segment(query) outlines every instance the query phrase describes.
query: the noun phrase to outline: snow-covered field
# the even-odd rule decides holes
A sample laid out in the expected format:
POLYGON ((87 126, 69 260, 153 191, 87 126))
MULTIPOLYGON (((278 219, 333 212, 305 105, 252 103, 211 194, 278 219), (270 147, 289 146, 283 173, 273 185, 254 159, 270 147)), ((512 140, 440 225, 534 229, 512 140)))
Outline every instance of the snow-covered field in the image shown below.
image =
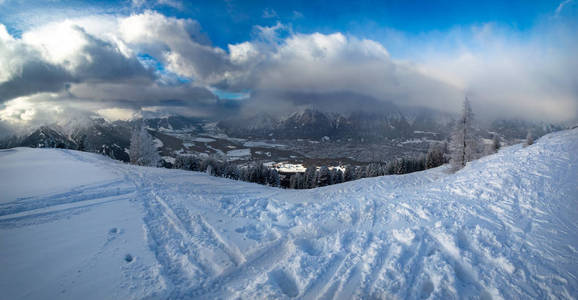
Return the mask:
POLYGON ((373 178, 311 190, 284 190, 218 178, 195 172, 129 166, 98 155, 66 150, 20 148, 0 151, 0 299, 198 299, 238 298, 247 299, 278 298, 327 299, 378 298, 478 298, 482 299, 577 298, 578 291, 578 129, 546 135, 530 147, 513 146, 474 162, 455 174, 447 174, 444 167, 408 175, 373 178))

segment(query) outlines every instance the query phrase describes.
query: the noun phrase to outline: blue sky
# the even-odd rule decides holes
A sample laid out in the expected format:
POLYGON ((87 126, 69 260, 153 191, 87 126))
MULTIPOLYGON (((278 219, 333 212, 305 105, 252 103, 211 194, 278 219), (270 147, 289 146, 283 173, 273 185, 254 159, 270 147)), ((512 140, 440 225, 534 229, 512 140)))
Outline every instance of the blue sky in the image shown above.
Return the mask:
MULTIPOLYGON (((450 1, 446 0, 422 1, 413 0, 405 1, 268 1, 254 0, 250 1, 228 0, 202 1, 179 1, 173 0, 144 3, 136 5, 130 1, 93 1, 63 0, 59 1, 11 0, 4 0, 0 10, 0 22, 5 24, 10 32, 17 35, 28 27, 52 20, 98 13, 107 14, 129 14, 152 8, 167 16, 182 18, 191 18, 197 20, 214 45, 224 48, 229 44, 239 43, 251 39, 254 34, 255 25, 272 26, 279 22, 287 25, 292 31, 304 34, 318 32, 327 34, 335 32, 339 32, 386 43, 395 34, 402 34, 407 37, 418 37, 424 34, 449 31, 456 28, 461 28, 489 23, 504 27, 516 33, 523 34, 545 20, 554 16, 557 9, 563 1, 547 0, 524 1, 520 0, 502 1, 497 0, 483 1, 450 1)), ((402 55, 404 49, 390 49, 394 55, 402 55)), ((572 13, 571 17, 576 17, 576 9, 568 10, 572 13)), ((570 1, 569 6, 576 4, 570 1)))

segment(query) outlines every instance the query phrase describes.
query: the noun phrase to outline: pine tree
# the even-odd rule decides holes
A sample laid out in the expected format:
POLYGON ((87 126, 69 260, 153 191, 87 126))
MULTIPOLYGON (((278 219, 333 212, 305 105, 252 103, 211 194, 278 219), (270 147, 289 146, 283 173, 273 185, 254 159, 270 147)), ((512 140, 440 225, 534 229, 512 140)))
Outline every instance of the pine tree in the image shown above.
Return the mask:
POLYGON ((305 189, 312 188, 316 187, 317 184, 316 179, 316 168, 314 167, 308 167, 305 172, 304 177, 304 187, 305 189))
POLYGON ((333 180, 333 184, 337 184, 342 183, 344 182, 344 178, 343 173, 341 170, 342 169, 337 169, 337 171, 335 168, 332 170, 336 170, 335 172, 335 174, 333 180))
POLYGON ((87 137, 86 135, 82 135, 78 141, 77 150, 82 151, 86 151, 86 143, 87 137))
POLYGON ((298 173, 296 173, 296 188, 299 189, 305 189, 306 187, 305 179, 304 174, 298 173))
POLYGON ((441 143, 431 143, 425 159, 425 168, 428 169, 437 167, 442 165, 445 163, 444 152, 444 145, 441 143))
POLYGON ((457 120, 456 125, 451 137, 450 149, 451 151, 451 157, 450 161, 453 170, 458 170, 464 167, 466 163, 474 159, 474 157, 477 146, 472 125, 473 119, 473 115, 469 100, 466 98, 463 104, 462 114, 460 118, 457 120))
POLYGON ((268 178, 267 182, 269 186, 275 187, 279 187, 280 185, 280 177, 276 169, 270 169, 268 173, 268 178))
POLYGON ((160 160, 160 157, 157 150, 152 137, 147 131, 145 127, 142 124, 134 129, 131 136, 131 142, 129 151, 130 155, 130 163, 143 166, 157 166, 160 160))
POLYGON ((296 174, 291 175, 289 181, 289 188, 292 189, 298 189, 298 183, 297 185, 298 177, 299 173, 294 173, 296 174))
POLYGON ((501 144, 499 136, 496 133, 493 138, 492 145, 493 148, 495 152, 499 152, 497 151, 501 148, 501 144))
POLYGON ((331 184, 330 172, 327 166, 322 166, 319 171, 318 180, 318 186, 322 187, 323 186, 327 186, 331 184))
POLYGON ((366 172, 366 168, 363 166, 359 166, 355 168, 355 178, 356 180, 360 179, 365 178, 367 173, 366 172))
POLYGON ((346 165, 345 171, 343 177, 344 182, 346 182, 350 181, 355 180, 355 168, 349 165, 347 167, 346 165))
POLYGON ((525 147, 533 144, 534 142, 533 137, 531 131, 528 131, 526 138, 526 140, 524 144, 525 147))
POLYGON ((492 141, 492 143, 487 145, 486 146, 484 150, 484 155, 490 155, 496 153, 497 153, 501 146, 500 141, 498 135, 494 134, 492 141))
POLYGON ((224 164, 224 172, 223 176, 227 178, 235 180, 239 180, 239 168, 235 165, 227 162, 227 163, 224 164))

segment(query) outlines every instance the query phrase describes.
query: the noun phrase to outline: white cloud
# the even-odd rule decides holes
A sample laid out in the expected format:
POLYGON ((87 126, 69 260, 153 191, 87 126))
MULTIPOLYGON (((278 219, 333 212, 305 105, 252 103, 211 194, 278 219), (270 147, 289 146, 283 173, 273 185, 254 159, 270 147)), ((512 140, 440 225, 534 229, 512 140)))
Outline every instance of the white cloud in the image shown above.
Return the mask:
MULTIPOLYGON (((293 105, 286 95, 299 93, 338 95, 364 95, 398 104, 416 105, 457 112, 464 95, 470 95, 478 112, 488 115, 513 116, 559 120, 577 118, 578 63, 571 52, 578 44, 571 28, 546 27, 537 29, 539 38, 532 37, 526 41, 491 24, 454 30, 440 37, 440 33, 419 36, 417 40, 401 35, 395 37, 405 45, 411 55, 403 60, 392 57, 383 43, 338 33, 297 34, 278 21, 274 26, 255 26, 253 40, 227 46, 227 50, 212 46, 197 21, 167 17, 152 10, 130 16, 94 16, 47 24, 24 32, 21 38, 14 38, 0 23, 0 101, 7 101, 0 109, 0 118, 14 122, 32 122, 31 118, 45 120, 49 117, 29 103, 39 102, 38 108, 44 108, 49 103, 57 103, 61 110, 85 110, 99 111, 111 118, 125 118, 134 110, 179 111, 185 105, 191 115, 195 109, 209 115, 216 98, 206 87, 214 87, 225 92, 250 90, 252 95, 267 95, 257 100, 261 108, 273 107, 287 109, 293 105), (157 60, 168 75, 153 75, 157 60), (140 54, 148 54, 156 59, 147 62, 136 57, 140 54), (190 83, 183 83, 178 76, 190 78, 190 83), (172 76, 177 79, 167 81, 172 76)), ((53 116, 67 115, 53 112, 53 116)))
POLYGON ((97 114, 101 116, 105 119, 109 121, 125 120, 130 120, 134 118, 139 116, 139 112, 137 110, 124 108, 107 108, 103 109, 100 109, 96 111, 97 114))
POLYGON ((256 57, 259 53, 256 47, 252 43, 248 42, 243 42, 243 43, 232 45, 228 45, 229 51, 229 58, 232 63, 237 64, 242 64, 250 61, 256 59, 256 57))
POLYGON ((148 11, 142 14, 134 15, 124 19, 120 23, 120 33, 124 41, 137 49, 150 54, 163 61, 169 70, 180 75, 194 78, 199 84, 210 84, 220 80, 226 70, 228 62, 225 50, 215 47, 209 46, 208 38, 200 32, 200 26, 195 20, 170 18, 155 12, 148 11))

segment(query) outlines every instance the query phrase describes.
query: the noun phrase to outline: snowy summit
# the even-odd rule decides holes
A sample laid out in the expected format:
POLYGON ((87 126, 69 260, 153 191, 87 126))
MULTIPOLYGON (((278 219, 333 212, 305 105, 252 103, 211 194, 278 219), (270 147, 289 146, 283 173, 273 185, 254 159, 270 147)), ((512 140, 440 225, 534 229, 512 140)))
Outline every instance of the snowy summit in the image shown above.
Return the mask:
POLYGON ((210 176, 204 173, 127 165, 100 155, 69 150, 16 148, 0 151, 0 294, 2 299, 315 299, 416 299, 421 298, 454 299, 572 299, 578 295, 578 156, 578 128, 546 135, 529 146, 516 145, 503 148, 497 153, 469 163, 461 170, 451 175, 448 165, 406 175, 370 178, 309 190, 286 190, 210 176))

